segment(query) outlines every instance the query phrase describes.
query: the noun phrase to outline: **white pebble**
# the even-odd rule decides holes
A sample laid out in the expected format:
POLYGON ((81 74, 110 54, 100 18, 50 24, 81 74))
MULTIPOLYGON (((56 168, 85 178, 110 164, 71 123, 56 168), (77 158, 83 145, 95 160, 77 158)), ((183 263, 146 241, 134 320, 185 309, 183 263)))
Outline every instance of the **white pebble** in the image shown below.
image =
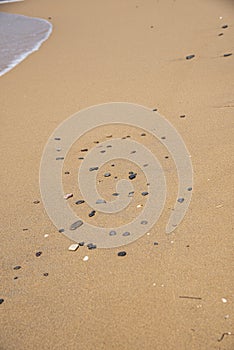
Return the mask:
POLYGON ((136 208, 140 208, 144 205, 140 204, 136 206, 138 207, 136 208))
POLYGON ((156 286, 156 283, 153 283, 153 286, 156 286))
POLYGON ((223 298, 221 299, 223 303, 227 303, 227 299, 225 298, 223 298))
POLYGON ((89 257, 87 256, 86 255, 83 259, 83 261, 88 261, 89 257))
POLYGON ((150 232, 148 232, 147 234, 149 237, 150 233, 150 232))
POLYGON ((71 251, 75 251, 79 248, 79 244, 73 244, 69 246, 68 250, 71 251))
POLYGON ((50 234, 45 234, 44 236, 46 239, 49 235, 50 234))
POLYGON ((73 195, 72 193, 69 193, 64 195, 64 199, 66 200, 74 196, 73 195))

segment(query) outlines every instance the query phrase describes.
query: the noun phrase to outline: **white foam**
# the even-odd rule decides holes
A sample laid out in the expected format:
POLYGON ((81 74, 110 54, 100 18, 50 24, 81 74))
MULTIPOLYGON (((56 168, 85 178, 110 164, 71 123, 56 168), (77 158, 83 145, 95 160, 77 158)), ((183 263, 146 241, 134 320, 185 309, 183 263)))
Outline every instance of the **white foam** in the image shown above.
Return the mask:
MULTIPOLYGON (((1 54, 6 50, 4 46, 4 38, 3 40, 3 45, 0 38, 0 76, 5 74, 25 59, 32 53, 39 49, 43 42, 47 40, 52 32, 53 27, 51 23, 46 20, 38 18, 29 17, 20 15, 6 14, 0 13, 3 17, 7 16, 11 20, 10 16, 14 16, 12 19, 13 21, 16 17, 19 21, 29 21, 28 24, 33 24, 33 20, 36 24, 40 23, 48 26, 48 28, 43 35, 40 32, 40 41, 36 37, 37 33, 33 34, 33 41, 31 35, 29 45, 25 51, 20 53, 16 53, 13 48, 11 53, 10 51, 10 56, 7 62, 3 62, 5 67, 1 69, 1 54)), ((12 24, 6 22, 4 27, 2 20, 0 23, 1 27, 1 37, 4 37, 4 28, 6 32, 11 25, 11 30, 10 35, 14 35, 14 31, 19 37, 19 31, 16 22, 12 24)), ((22 37, 24 35, 22 32, 22 37)), ((33 25, 32 28, 33 31, 33 25)), ((20 36, 19 39, 20 42, 20 36)))

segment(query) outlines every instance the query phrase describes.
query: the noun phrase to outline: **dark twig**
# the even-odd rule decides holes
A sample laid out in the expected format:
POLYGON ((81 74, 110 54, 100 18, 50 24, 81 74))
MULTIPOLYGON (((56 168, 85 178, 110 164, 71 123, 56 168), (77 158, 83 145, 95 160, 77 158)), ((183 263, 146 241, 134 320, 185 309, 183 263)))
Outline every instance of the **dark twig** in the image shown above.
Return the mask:
POLYGON ((202 298, 200 297, 184 296, 179 296, 179 298, 191 299, 202 300, 202 298))
POLYGON ((229 336, 227 335, 233 335, 229 332, 225 332, 225 334, 224 332, 218 340, 218 342, 221 342, 225 336, 225 335, 229 336))

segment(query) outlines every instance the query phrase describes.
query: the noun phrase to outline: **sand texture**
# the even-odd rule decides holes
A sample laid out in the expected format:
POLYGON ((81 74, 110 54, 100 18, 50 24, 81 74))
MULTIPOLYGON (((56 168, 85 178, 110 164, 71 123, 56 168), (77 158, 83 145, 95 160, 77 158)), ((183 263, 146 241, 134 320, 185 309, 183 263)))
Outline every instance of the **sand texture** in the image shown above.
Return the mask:
MULTIPOLYGON (((63 349, 78 350, 225 350, 234 350, 233 297, 234 284, 233 263, 233 182, 234 38, 234 3, 227 0, 215 0, 79 1, 26 0, 15 4, 2 4, 1 11, 48 19, 53 23, 53 32, 41 48, 0 78, 1 197, 0 299, 5 299, 0 305, 0 350, 63 349), (74 197, 68 199, 74 211, 78 210, 83 219, 95 225, 118 225, 130 221, 137 213, 137 206, 140 200, 143 206, 148 197, 134 197, 133 204, 122 214, 88 217, 91 209, 87 204, 75 205, 74 201, 82 198, 77 183, 77 170, 81 163, 82 148, 93 148, 96 141, 105 142, 111 134, 113 139, 129 135, 156 154, 165 172, 168 189, 166 204, 161 217, 149 232, 134 242, 120 248, 90 250, 85 246, 69 252, 68 248, 73 242, 57 230, 49 218, 42 204, 39 182, 40 163, 44 147, 55 128, 73 114, 85 108, 98 104, 121 101, 135 103, 151 109, 157 109, 180 133, 190 153, 194 172, 194 182, 192 200, 184 219, 173 233, 165 234, 166 224, 177 194, 177 181, 175 164, 162 146, 150 136, 141 137, 142 130, 135 127, 111 125, 100 127, 84 135, 75 143, 64 164, 63 183, 65 193, 73 193, 74 197), (126 256, 117 256, 120 251, 126 251, 126 256), (196 55, 190 59, 185 58, 189 55, 196 55)), ((103 167, 97 178, 100 192, 108 200, 115 191, 114 176, 104 178, 102 174, 110 171, 119 178, 131 171, 140 173, 138 167, 122 159, 114 168, 110 163, 103 167)), ((140 191, 147 191, 145 177, 138 176, 134 185, 140 191)))

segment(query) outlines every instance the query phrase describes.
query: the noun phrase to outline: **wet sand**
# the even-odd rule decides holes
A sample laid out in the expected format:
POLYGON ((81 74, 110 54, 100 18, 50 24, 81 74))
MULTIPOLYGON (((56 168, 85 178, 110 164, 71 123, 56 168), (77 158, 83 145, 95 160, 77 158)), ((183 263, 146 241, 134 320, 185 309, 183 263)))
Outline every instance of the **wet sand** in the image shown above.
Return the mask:
MULTIPOLYGON (((23 349, 155 349, 159 350, 188 349, 196 350, 221 349, 231 350, 234 346, 233 313, 233 225, 232 221, 233 203, 231 192, 233 180, 233 106, 234 56, 233 37, 234 6, 232 1, 187 0, 134 2, 88 1, 53 2, 33 0, 1 6, 1 11, 48 19, 53 23, 53 31, 49 39, 34 53, 12 70, 0 78, 1 130, 1 270, 0 299, 4 299, 0 306, 0 350, 23 349), (170 208, 176 195, 176 179, 174 163, 163 163, 170 191, 163 215, 149 234, 122 248, 89 250, 82 246, 75 252, 68 251, 71 241, 59 233, 46 214, 40 198, 39 171, 41 156, 48 138, 59 124, 73 114, 86 107, 112 101, 126 101, 157 109, 181 134, 192 157, 194 172, 194 190, 191 204, 183 222, 171 235, 164 234, 170 208), (125 250, 127 255, 119 258, 118 252, 125 250), (195 55, 193 59, 185 60, 187 55, 195 55), (82 261, 85 256, 89 257, 88 261, 82 261)), ((79 147, 91 147, 96 139, 104 141, 109 133, 117 136, 121 132, 134 134, 137 141, 143 142, 136 130, 110 127, 92 132, 79 141, 79 147)), ((75 184, 64 177, 65 193, 75 191, 75 184)), ((68 159, 68 171, 77 170, 72 159, 68 159)), ((104 194, 113 189, 111 181, 107 186, 101 185, 104 194)), ((124 162, 117 169, 119 178, 126 167, 124 162)), ((84 207, 83 215, 87 216, 89 208, 84 207)), ((124 219, 120 217, 115 220, 120 224, 124 219)), ((152 141, 146 138, 145 143, 151 145, 152 141)), ((95 216, 87 220, 98 220, 95 216)))

